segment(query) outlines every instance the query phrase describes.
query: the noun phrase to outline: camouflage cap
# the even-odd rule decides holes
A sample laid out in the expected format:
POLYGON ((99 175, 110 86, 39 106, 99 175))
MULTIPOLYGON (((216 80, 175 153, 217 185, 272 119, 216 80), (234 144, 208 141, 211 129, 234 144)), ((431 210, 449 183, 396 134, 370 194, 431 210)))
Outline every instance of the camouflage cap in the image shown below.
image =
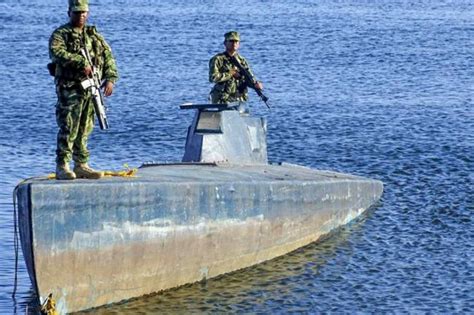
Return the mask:
POLYGON ((89 11, 88 0, 69 0, 69 10, 73 12, 78 11, 89 11))
POLYGON ((228 32, 224 35, 225 39, 225 41, 233 40, 240 41, 240 37, 238 32, 234 31, 229 31, 231 32, 228 32))

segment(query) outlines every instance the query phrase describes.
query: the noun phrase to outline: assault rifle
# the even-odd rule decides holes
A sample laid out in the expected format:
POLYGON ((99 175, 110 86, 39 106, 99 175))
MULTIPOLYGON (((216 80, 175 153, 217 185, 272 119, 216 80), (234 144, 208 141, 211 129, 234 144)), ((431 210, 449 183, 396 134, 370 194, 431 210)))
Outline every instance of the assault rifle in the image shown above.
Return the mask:
POLYGON ((229 55, 230 60, 233 65, 238 69, 240 74, 243 75, 247 85, 255 90, 258 95, 268 108, 270 109, 270 105, 266 102, 269 100, 263 93, 261 89, 256 88, 255 84, 256 85, 257 81, 253 75, 247 69, 243 67, 235 55, 231 56, 229 55))
POLYGON ((86 59, 92 69, 91 77, 81 82, 82 88, 86 89, 90 88, 93 98, 94 108, 99 124, 101 130, 105 130, 109 128, 109 126, 106 114, 106 108, 102 93, 100 89, 101 87, 101 82, 98 71, 94 66, 90 55, 87 49, 84 48, 80 50, 82 54, 86 59))

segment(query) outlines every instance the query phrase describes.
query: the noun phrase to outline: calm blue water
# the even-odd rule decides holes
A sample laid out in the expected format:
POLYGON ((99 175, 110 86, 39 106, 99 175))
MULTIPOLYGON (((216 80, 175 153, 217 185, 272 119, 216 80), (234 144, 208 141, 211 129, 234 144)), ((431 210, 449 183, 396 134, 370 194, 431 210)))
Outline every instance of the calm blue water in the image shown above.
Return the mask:
MULTIPOLYGON (((270 159, 356 174, 379 179, 385 183, 385 191, 380 205, 327 240, 270 262, 216 279, 102 310, 102 314, 155 313, 281 313, 294 312, 317 313, 474 313, 474 162, 474 1, 312 1, 292 0, 264 1, 199 1, 104 0, 92 1, 90 22, 96 24, 109 41, 115 53, 121 76, 113 97, 109 100, 111 129, 107 132, 96 131, 90 139, 93 166, 118 170, 126 163, 135 168, 145 161, 177 161, 181 159, 186 132, 192 113, 179 111, 178 104, 188 101, 205 101, 210 87, 207 78, 208 59, 222 49, 223 33, 236 29, 242 33, 241 51, 265 86, 273 107, 269 112, 253 93, 250 105, 253 114, 267 117, 269 130, 268 142, 270 159)), ((0 253, 0 314, 24 313, 34 296, 21 256, 17 299, 12 300, 14 266, 12 190, 22 178, 53 172, 56 128, 54 114, 55 97, 53 83, 44 66, 48 63, 47 42, 53 29, 67 20, 65 0, 0 0, 0 253)))

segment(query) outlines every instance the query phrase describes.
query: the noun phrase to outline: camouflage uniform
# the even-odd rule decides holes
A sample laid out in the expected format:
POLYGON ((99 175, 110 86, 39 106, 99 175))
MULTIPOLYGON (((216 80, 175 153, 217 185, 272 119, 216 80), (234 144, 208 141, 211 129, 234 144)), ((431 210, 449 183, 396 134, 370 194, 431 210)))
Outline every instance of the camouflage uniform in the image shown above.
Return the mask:
POLYGON ((68 163, 73 158, 76 163, 86 163, 90 157, 87 148, 87 139, 93 128, 94 122, 94 108, 90 90, 84 90, 80 84, 86 78, 83 72, 87 62, 80 51, 85 45, 90 53, 93 64, 101 75, 102 80, 106 80, 115 83, 118 78, 117 68, 110 47, 94 26, 85 26, 81 32, 69 23, 60 27, 53 32, 49 42, 49 51, 52 62, 56 65, 55 74, 56 91, 58 98, 56 106, 56 118, 59 129, 57 137, 56 163, 68 163))
MULTIPOLYGON (((230 73, 231 70, 236 67, 231 62, 227 53, 223 52, 212 57, 209 64, 209 81, 215 84, 210 93, 212 103, 221 103, 244 102, 248 100, 248 88, 243 76, 238 79, 234 78, 230 73)), ((242 66, 252 73, 245 58, 240 55, 236 55, 236 57, 242 66)))

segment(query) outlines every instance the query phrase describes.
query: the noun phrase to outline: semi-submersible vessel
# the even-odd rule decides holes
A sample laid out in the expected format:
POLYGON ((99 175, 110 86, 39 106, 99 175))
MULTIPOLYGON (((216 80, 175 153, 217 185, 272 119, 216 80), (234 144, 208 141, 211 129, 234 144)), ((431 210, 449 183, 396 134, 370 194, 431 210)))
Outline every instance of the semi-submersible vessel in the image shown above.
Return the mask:
POLYGON ((226 105, 184 104, 180 108, 196 110, 196 114, 189 128, 182 162, 166 164, 143 164, 133 178, 107 177, 98 180, 81 179, 70 181, 35 179, 24 181, 17 187, 18 217, 22 249, 33 287, 41 304, 51 294, 56 303, 58 313, 68 313, 129 299, 213 277, 257 264, 284 254, 315 241, 336 228, 349 222, 379 200, 384 187, 380 181, 347 174, 318 170, 286 163, 268 164, 265 120, 233 109, 226 105))

